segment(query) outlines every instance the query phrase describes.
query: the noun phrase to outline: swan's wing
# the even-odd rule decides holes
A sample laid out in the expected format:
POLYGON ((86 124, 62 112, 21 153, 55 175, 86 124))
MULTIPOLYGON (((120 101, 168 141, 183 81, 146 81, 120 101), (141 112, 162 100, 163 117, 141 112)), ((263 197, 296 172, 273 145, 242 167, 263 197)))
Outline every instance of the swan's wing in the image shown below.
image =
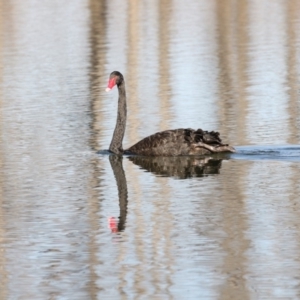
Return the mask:
POLYGON ((179 151, 184 152, 188 151, 188 146, 187 142, 184 138, 184 129, 178 129, 176 130, 170 130, 158 132, 143 139, 126 150, 130 152, 130 153, 148 156, 161 156, 165 155, 167 156, 184 155, 179 153, 179 151))

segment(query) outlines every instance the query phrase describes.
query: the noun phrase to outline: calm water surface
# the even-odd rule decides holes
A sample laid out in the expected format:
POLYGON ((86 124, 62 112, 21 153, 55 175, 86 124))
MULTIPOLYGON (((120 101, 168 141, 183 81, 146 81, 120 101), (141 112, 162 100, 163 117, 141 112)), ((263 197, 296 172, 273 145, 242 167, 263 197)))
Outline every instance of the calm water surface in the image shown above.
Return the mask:
POLYGON ((300 0, 267 0, 224 0, 166 1, 76 0, 72 1, 0 0, 0 171, 0 299, 300 299, 300 84, 300 0), (124 146, 130 146, 145 136, 164 129, 186 127, 220 131, 224 141, 236 146, 237 154, 206 157, 155 158, 127 157, 119 158, 107 152, 115 124, 117 109, 117 90, 107 94, 103 91, 112 70, 120 70, 126 78, 128 98, 128 117, 124 146))

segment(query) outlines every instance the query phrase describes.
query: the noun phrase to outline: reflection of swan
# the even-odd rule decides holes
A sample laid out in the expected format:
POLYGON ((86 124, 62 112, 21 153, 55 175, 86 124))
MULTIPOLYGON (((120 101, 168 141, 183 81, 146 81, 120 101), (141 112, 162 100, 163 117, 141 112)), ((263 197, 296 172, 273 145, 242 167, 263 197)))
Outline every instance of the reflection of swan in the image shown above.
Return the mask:
POLYGON ((149 156, 169 156, 192 155, 200 155, 221 152, 235 152, 234 148, 226 144, 222 143, 218 132, 210 131, 212 132, 204 131, 201 129, 196 130, 188 128, 162 131, 147 137, 137 143, 126 150, 123 150, 122 143, 125 131, 127 110, 126 105, 126 101, 125 82, 123 76, 120 72, 115 71, 111 73, 106 91, 108 91, 117 85, 119 94, 118 110, 117 121, 112 140, 109 149, 112 152, 119 155, 124 153, 127 154, 135 154, 149 156))
POLYGON ((173 176, 182 179, 193 177, 201 177, 205 176, 209 174, 218 174, 221 166, 222 159, 213 159, 209 157, 184 156, 174 157, 149 157, 135 156, 131 156, 127 158, 137 165, 144 169, 157 175, 165 176, 169 177, 173 176))
POLYGON ((122 156, 110 155, 109 158, 112 169, 116 180, 118 190, 120 213, 118 225, 113 216, 109 220, 109 225, 111 228, 113 232, 122 231, 125 229, 126 218, 127 214, 128 197, 127 184, 126 179, 122 164, 122 156))

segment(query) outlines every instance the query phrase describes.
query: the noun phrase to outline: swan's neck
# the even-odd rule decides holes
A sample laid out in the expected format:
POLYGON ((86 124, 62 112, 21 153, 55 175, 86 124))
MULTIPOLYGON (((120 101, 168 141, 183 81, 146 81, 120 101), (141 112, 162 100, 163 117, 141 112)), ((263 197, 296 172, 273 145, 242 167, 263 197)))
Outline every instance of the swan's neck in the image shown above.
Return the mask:
POLYGON ((112 152, 119 155, 123 153, 122 143, 125 131, 126 123, 127 108, 126 105, 126 98, 125 83, 124 80, 120 86, 118 86, 119 97, 118 104, 118 112, 116 125, 114 131, 112 140, 109 149, 112 152))

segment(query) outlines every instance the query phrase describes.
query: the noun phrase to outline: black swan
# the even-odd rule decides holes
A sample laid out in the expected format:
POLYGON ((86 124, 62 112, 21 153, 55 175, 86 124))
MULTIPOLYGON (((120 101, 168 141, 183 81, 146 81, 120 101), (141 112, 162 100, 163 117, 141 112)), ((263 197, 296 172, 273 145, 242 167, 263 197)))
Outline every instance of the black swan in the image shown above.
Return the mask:
POLYGON ((193 155, 200 155, 224 152, 235 152, 235 149, 227 144, 222 143, 218 132, 210 131, 212 132, 205 131, 201 129, 178 129, 162 131, 149 136, 143 139, 126 150, 123 150, 122 143, 125 131, 127 110, 126 103, 126 98, 125 83, 123 75, 119 71, 115 71, 110 74, 108 85, 106 89, 107 93, 117 84, 119 95, 117 120, 109 150, 117 155, 128 154, 133 154, 147 156, 170 156, 193 155))

